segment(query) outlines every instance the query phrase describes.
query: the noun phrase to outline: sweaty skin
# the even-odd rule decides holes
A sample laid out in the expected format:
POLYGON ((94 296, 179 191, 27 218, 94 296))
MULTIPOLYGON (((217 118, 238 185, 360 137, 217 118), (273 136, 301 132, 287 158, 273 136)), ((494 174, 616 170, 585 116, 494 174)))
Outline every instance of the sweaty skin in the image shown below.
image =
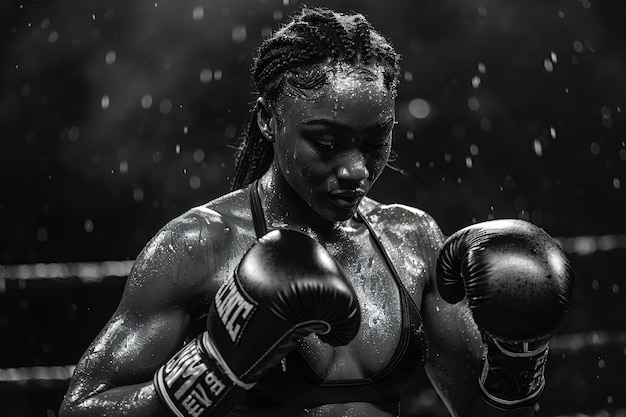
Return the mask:
MULTIPOLYGON (((532 415, 529 409, 506 414, 485 406, 478 398, 479 335, 465 304, 450 305, 442 301, 433 285, 434 260, 444 238, 430 216, 414 208, 398 205, 385 206, 364 198, 388 161, 394 117, 394 97, 384 86, 379 68, 358 69, 339 66, 330 69, 328 80, 310 95, 298 94, 286 95, 276 108, 260 98, 259 125, 274 146, 274 163, 259 182, 259 192, 268 228, 291 228, 303 231, 321 242, 343 267, 354 288, 362 310, 362 323, 356 338, 346 346, 333 348, 312 337, 303 338, 301 350, 312 369, 326 380, 348 380, 369 377, 387 365, 397 347, 400 334, 400 296, 387 265, 364 224, 353 217, 358 207, 367 203, 375 214, 368 220, 384 233, 383 244, 392 246, 395 267, 421 313, 429 343, 428 376, 454 415, 513 416, 532 415)), ((169 416, 156 395, 151 380, 156 369, 179 350, 185 341, 204 331, 204 318, 215 293, 224 279, 232 275, 243 254, 256 240, 247 190, 238 190, 191 210, 170 222, 148 243, 135 262, 118 308, 79 362, 61 409, 61 417, 88 416, 169 416)), ((233 409, 228 416, 396 416, 401 414, 399 399, 385 402, 347 401, 329 404, 288 398, 289 404, 257 410, 233 409)), ((419 393, 406 385, 403 395, 410 397, 419 393)))

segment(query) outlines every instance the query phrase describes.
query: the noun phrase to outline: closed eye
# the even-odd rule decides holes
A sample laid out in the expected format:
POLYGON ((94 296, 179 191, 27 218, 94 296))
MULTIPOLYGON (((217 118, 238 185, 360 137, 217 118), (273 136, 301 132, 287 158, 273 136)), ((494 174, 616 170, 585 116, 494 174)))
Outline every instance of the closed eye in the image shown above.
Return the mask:
POLYGON ((314 141, 314 144, 317 149, 321 151, 331 151, 335 149, 335 145, 331 142, 318 141, 314 141))
POLYGON ((391 130, 382 135, 378 134, 371 135, 364 139, 363 145, 368 148, 379 149, 384 148, 390 145, 392 139, 391 130))
POLYGON ((391 141, 389 136, 388 136, 381 140, 369 140, 364 142, 364 146, 372 148, 383 148, 388 146, 391 141))
POLYGON ((336 149, 336 140, 335 136, 329 133, 327 129, 323 129, 313 128, 307 127, 309 128, 301 130, 302 137, 306 139, 313 147, 320 151, 330 151, 336 149))

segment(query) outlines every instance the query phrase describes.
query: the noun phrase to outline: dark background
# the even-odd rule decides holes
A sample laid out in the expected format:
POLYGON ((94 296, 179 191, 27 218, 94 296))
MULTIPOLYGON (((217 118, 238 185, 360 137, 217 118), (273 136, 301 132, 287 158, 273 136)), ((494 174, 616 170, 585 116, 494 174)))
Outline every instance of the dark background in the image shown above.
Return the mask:
MULTIPOLYGON (((271 0, 2 1, 0 8, 0 416, 55 416, 68 380, 49 367, 73 365, 117 305, 125 278, 110 273, 84 273, 74 268, 84 262, 131 261, 160 226, 187 209, 227 192, 232 174, 232 141, 242 132, 254 94, 248 69, 256 47, 287 15, 303 6, 300 2, 271 0), (44 278, 53 265, 66 267, 59 278, 44 278)), ((624 50, 626 6, 622 1, 559 0, 518 2, 489 0, 373 1, 307 1, 307 6, 327 5, 341 11, 359 10, 389 39, 403 56, 394 144, 403 173, 387 169, 370 195, 384 202, 396 201, 423 208, 435 217, 447 235, 472 222, 513 216, 530 220, 561 240, 577 275, 571 314, 554 342, 548 367, 548 384, 537 415, 626 415, 626 314, 622 260, 626 254, 625 171, 626 54, 624 50)), ((424 416, 446 415, 427 385, 414 409, 424 416)))

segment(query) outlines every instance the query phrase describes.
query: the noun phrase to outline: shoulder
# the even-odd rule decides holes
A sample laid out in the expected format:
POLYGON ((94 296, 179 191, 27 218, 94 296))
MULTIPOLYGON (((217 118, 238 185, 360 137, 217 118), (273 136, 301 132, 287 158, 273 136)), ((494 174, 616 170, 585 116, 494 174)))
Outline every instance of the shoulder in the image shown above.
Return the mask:
POLYGON ((238 201, 241 197, 240 193, 232 193, 208 203, 194 207, 165 224, 145 246, 135 261, 128 280, 139 286, 155 288, 168 292, 168 295, 179 294, 181 299, 186 299, 209 296, 219 286, 225 275, 229 274, 253 239, 243 218, 245 214, 240 212, 238 201))
POLYGON ((165 244, 180 249, 185 248, 193 254, 195 250, 205 247, 209 244, 214 248, 228 246, 234 235, 241 232, 243 220, 250 216, 242 209, 243 205, 244 193, 240 190, 222 196, 205 204, 191 208, 179 216, 173 219, 160 229, 153 239, 154 242, 161 245, 165 244))
MULTIPOLYGON (((359 209, 364 219, 374 231, 383 246, 391 253, 396 253, 394 260, 408 271, 413 271, 414 275, 423 277, 423 283, 430 282, 435 273, 437 257, 444 241, 444 237, 439 226, 432 216, 423 210, 402 204, 382 204, 369 198, 363 201, 359 209)), ((415 276, 410 280, 415 281, 415 276)))
POLYGON ((441 242, 443 239, 443 235, 439 226, 435 219, 427 212, 418 208, 398 203, 387 204, 383 204, 375 200, 365 197, 362 202, 360 208, 361 213, 373 224, 381 223, 385 226, 394 228, 409 235, 419 234, 423 238, 428 238, 436 242, 441 242))

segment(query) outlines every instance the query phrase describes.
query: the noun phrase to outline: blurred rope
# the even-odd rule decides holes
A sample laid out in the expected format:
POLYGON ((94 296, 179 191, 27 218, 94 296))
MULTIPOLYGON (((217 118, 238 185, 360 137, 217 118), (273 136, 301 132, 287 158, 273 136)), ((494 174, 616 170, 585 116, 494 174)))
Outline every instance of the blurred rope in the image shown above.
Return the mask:
MULTIPOLYGON (((126 260, 124 261, 86 262, 64 263, 47 263, 4 265, 0 265, 0 280, 34 280, 57 279, 67 279, 74 278, 79 280, 83 283, 98 283, 108 277, 127 277, 135 260, 126 260)), ((612 235, 564 237, 556 238, 567 253, 582 256, 587 256, 596 253, 626 248, 626 234, 610 234, 612 235)), ((0 281, 0 291, 2 286, 0 281)))

